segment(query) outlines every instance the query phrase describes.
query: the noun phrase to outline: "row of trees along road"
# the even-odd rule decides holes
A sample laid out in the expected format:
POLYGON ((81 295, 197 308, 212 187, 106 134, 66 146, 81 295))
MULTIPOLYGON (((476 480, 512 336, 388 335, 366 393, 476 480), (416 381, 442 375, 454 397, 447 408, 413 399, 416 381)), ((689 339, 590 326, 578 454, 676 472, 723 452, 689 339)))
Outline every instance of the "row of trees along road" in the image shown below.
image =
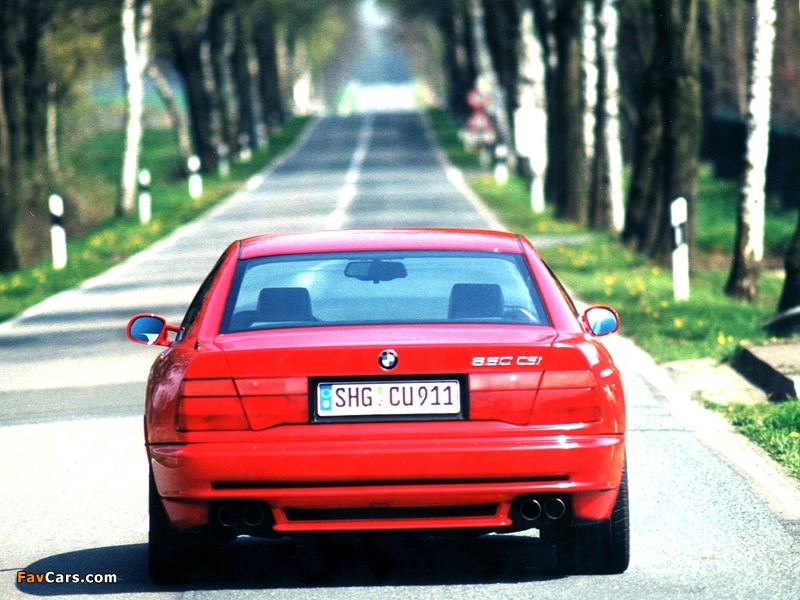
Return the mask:
MULTIPOLYGON (((120 190, 113 212, 122 217, 133 211, 142 135, 143 95, 146 76, 158 88, 177 131, 183 156, 198 155, 204 172, 224 170, 228 162, 243 151, 267 144, 270 132, 294 112, 293 85, 312 71, 341 70, 348 66, 338 51, 356 42, 351 35, 355 2, 345 0, 85 0, 0 0, 0 273, 20 267, 19 245, 28 249, 32 238, 46 238, 47 226, 40 220, 18 226, 27 214, 42 214, 50 190, 67 188, 63 194, 69 207, 81 201, 69 192, 71 169, 60 153, 61 141, 91 134, 72 124, 81 107, 86 111, 86 90, 101 79, 125 77, 126 115, 117 120, 125 123, 125 148, 121 171, 120 190), (164 76, 164 64, 178 76, 187 108, 185 116, 164 76)), ((95 104, 89 110, 100 112, 109 108, 95 104)))
MULTIPOLYGON (((798 6, 793 0, 500 0, 374 0, 425 29, 405 38, 424 39, 422 55, 437 57, 445 104, 461 118, 470 114, 466 96, 479 79, 489 84, 493 99, 491 109, 500 140, 511 149, 510 163, 532 179, 532 205, 540 208, 546 196, 558 215, 586 226, 618 232, 624 242, 663 263, 668 261, 673 248, 669 204, 681 195, 689 205, 688 240, 693 241, 700 151, 704 129, 720 114, 734 114, 747 125, 748 136, 736 246, 726 293, 749 301, 756 297, 763 250, 766 154, 772 112, 789 124, 800 124, 800 106, 793 100, 800 75, 798 6), (632 166, 627 206, 622 203, 622 156, 632 166), (787 85, 771 86, 774 77, 782 77, 787 85)), ((323 89, 333 64, 341 70, 352 45, 356 0, 79 0, 2 0, 0 12, 0 272, 20 265, 14 239, 19 213, 41 199, 65 172, 59 161, 57 115, 74 100, 72 91, 103 70, 124 70, 127 96, 126 143, 116 214, 122 216, 132 211, 141 140, 143 80, 148 76, 161 92, 186 155, 197 154, 205 171, 221 170, 240 151, 266 142, 270 129, 293 111, 292 85, 313 75, 318 98, 333 94, 323 89), (185 120, 159 67, 167 63, 179 74, 188 109, 185 120)), ((787 279, 780 309, 800 305, 800 226, 786 258, 787 279)), ((431 73, 431 65, 412 58, 419 72, 431 73)))
MULTIPOLYGON (((800 125, 797 90, 800 73, 798 62, 800 22, 797 3, 789 0, 728 0, 454 0, 432 3, 422 0, 386 0, 407 15, 424 15, 437 24, 444 40, 443 58, 449 83, 448 104, 455 113, 467 115, 466 96, 478 76, 499 88, 494 114, 500 140, 516 150, 522 168, 532 177, 532 206, 541 206, 540 191, 553 203, 557 215, 594 228, 617 231, 625 243, 660 263, 670 263, 673 239, 669 205, 680 196, 688 200, 687 236, 691 247, 694 238, 699 161, 703 134, 720 114, 734 114, 746 124, 747 140, 744 154, 736 242, 726 294, 747 301, 755 300, 764 252, 763 234, 770 124, 775 106, 785 126, 800 125), (623 153, 632 168, 627 203, 623 210, 621 189, 623 153), (546 137, 537 116, 546 108, 546 137), (774 76, 781 80, 776 97, 772 94, 774 76), (528 128, 520 128, 520 114, 528 128)), ((787 275, 779 311, 800 305, 800 223, 785 259, 787 275)))

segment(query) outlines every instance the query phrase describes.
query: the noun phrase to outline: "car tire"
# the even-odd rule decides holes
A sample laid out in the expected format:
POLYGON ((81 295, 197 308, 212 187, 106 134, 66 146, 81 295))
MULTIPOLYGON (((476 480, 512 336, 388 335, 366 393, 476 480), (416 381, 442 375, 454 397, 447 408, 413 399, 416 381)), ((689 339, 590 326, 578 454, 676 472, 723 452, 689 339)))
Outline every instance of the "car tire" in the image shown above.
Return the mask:
POLYGON ((621 574, 628 568, 630 556, 630 537, 627 468, 625 464, 611 518, 598 524, 568 527, 559 550, 561 571, 565 574, 580 575, 594 575, 621 574))
POLYGON ((200 570, 209 553, 209 540, 196 532, 181 532, 172 528, 155 484, 152 468, 149 477, 149 525, 148 548, 148 567, 151 580, 158 584, 172 584, 185 582, 192 573, 200 570))

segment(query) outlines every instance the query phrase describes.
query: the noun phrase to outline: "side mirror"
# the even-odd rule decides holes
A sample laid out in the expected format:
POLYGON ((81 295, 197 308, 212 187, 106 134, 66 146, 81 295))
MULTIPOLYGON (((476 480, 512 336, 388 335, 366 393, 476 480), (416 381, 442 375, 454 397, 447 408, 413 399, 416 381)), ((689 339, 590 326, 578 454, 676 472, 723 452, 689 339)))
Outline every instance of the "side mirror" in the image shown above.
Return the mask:
POLYGON ((127 339, 135 343, 150 346, 156 345, 165 346, 170 346, 172 342, 169 336, 169 332, 175 332, 180 329, 168 324, 164 318, 158 315, 146 314, 134 316, 129 322, 126 328, 127 339))
POLYGON ((599 336, 610 334, 616 332, 620 326, 620 319, 616 312, 611 308, 607 306, 595 306, 587 309, 582 315, 584 323, 587 327, 594 335, 599 336))

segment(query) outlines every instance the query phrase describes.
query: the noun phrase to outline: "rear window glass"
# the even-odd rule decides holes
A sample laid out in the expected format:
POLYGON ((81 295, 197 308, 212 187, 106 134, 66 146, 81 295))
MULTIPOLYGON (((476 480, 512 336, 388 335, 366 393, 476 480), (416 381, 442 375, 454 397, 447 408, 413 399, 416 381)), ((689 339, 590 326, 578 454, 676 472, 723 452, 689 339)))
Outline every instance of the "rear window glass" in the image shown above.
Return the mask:
POLYGON ((359 252, 279 256, 245 260, 240 262, 232 284, 220 333, 227 333, 257 329, 335 325, 414 324, 456 322, 549 325, 540 297, 522 255, 488 252, 412 251, 408 252, 359 252))

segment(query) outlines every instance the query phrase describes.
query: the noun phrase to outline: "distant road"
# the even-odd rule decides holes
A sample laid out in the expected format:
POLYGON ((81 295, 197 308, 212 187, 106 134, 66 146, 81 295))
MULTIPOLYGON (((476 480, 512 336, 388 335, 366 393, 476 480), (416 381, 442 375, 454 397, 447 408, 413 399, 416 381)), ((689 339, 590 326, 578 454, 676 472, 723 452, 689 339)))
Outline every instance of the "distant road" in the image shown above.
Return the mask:
POLYGON ((699 440, 695 430, 705 426, 642 376, 646 361, 622 339, 609 342, 623 373, 629 405, 629 464, 633 556, 629 571, 620 577, 553 577, 553 553, 524 535, 487 537, 466 541, 392 539, 334 540, 329 543, 239 542, 221 557, 222 572, 202 574, 200 583, 182 588, 157 588, 149 582, 146 567, 147 467, 143 445, 141 414, 146 373, 158 350, 134 346, 123 338, 127 317, 140 312, 158 312, 177 322, 205 274, 230 240, 257 233, 327 228, 386 226, 500 227, 489 214, 461 192, 457 176, 441 165, 420 116, 409 112, 320 119, 287 157, 199 221, 82 287, 59 295, 0 328, 0 579, 0 597, 107 595, 115 600, 130 598, 410 599, 441 600, 476 598, 499 599, 800 599, 800 520, 770 502, 768 490, 758 489, 699 440), (114 574, 117 583, 17 584, 20 570, 30 574, 114 574))

